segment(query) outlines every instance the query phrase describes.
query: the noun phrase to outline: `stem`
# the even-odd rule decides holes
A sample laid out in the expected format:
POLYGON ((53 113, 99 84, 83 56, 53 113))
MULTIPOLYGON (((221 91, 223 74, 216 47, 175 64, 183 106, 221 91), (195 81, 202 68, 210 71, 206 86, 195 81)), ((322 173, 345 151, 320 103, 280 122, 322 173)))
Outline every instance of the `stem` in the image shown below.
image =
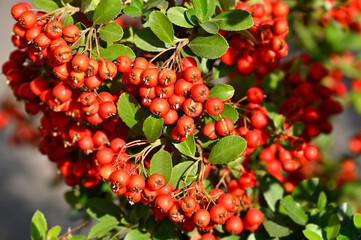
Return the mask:
POLYGON ((86 221, 82 223, 81 224, 74 228, 73 229, 69 228, 67 232, 59 237, 59 240, 66 240, 66 237, 70 234, 78 230, 79 230, 84 227, 90 223, 90 221, 86 221))

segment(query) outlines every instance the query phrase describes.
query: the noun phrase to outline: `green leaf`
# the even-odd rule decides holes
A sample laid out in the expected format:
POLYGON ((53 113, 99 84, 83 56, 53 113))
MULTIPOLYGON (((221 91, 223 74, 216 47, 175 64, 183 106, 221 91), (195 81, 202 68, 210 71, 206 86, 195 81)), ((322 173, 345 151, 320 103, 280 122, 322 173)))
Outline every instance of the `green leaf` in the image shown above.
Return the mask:
POLYGON ((335 239, 339 234, 340 228, 341 226, 340 221, 337 215, 338 214, 333 214, 329 219, 326 229, 327 237, 327 239, 335 239))
POLYGON ((99 25, 107 22, 113 20, 121 13, 123 4, 121 0, 101 0, 97 6, 94 11, 93 20, 94 23, 99 25))
POLYGON ((56 238, 56 240, 61 231, 61 227, 59 226, 55 226, 53 227, 48 231, 47 235, 47 239, 56 238))
POLYGON ((159 118, 152 115, 150 115, 144 122, 143 127, 143 131, 146 137, 149 142, 154 142, 162 135, 163 125, 163 118, 159 118))
POLYGON ((206 23, 202 23, 199 25, 203 28, 202 29, 208 33, 213 34, 217 34, 219 29, 218 25, 216 23, 210 22, 204 22, 206 23))
POLYGON ((186 15, 185 13, 187 9, 183 7, 173 7, 168 9, 167 14, 168 17, 171 22, 176 25, 179 26, 186 28, 193 28, 193 25, 187 20, 186 15))
POLYGON ((218 84, 211 88, 209 94, 209 98, 212 97, 217 97, 223 101, 225 101, 232 98, 235 92, 234 88, 230 85, 220 83, 222 84, 218 84))
POLYGON ((100 48, 100 54, 102 57, 103 58, 108 60, 113 61, 119 57, 120 56, 127 56, 131 58, 133 61, 135 58, 135 54, 131 48, 122 44, 113 44, 115 45, 111 45, 105 48, 100 48))
POLYGON ((347 202, 343 202, 337 209, 337 213, 340 218, 340 219, 343 223, 348 221, 353 215, 353 208, 351 204, 347 202))
POLYGON ((117 105, 118 113, 123 122, 131 129, 135 130, 135 131, 139 132, 138 130, 141 128, 140 125, 143 120, 144 116, 144 114, 142 110, 135 97, 128 93, 123 92, 120 96, 117 105))
POLYGON ((165 178, 166 184, 170 181, 172 173, 172 158, 169 152, 163 150, 159 150, 158 152, 154 154, 150 161, 150 174, 152 174, 156 173, 160 174, 165 178))
POLYGON ((237 31, 244 30, 249 28, 254 25, 253 19, 251 15, 248 11, 242 10, 230 10, 222 13, 213 18, 212 21, 218 24, 219 28, 226 31, 237 31))
POLYGON ((120 218, 121 212, 120 208, 112 202, 108 200, 100 198, 91 198, 87 200, 86 210, 87 214, 92 218, 99 221, 103 217, 109 215, 107 216, 112 216, 118 218, 120 218))
POLYGON ((196 163, 192 161, 184 161, 186 162, 182 162, 174 166, 170 182, 172 185, 174 189, 179 189, 183 187, 184 179, 187 175, 187 173, 189 177, 191 176, 195 176, 197 175, 198 165, 193 166, 192 170, 191 167, 191 166, 196 163))
POLYGON ((218 79, 228 75, 234 70, 235 70, 235 69, 234 65, 227 65, 221 62, 215 69, 214 67, 214 79, 218 79))
POLYGON ((298 201, 304 201, 308 200, 312 197, 319 186, 318 183, 319 183, 319 179, 317 178, 310 178, 312 179, 308 179, 304 180, 293 190, 292 195, 293 198, 298 201))
POLYGON ((292 127, 292 135, 295 136, 300 136, 302 133, 304 129, 304 123, 302 122, 297 122, 293 124, 292 127))
POLYGON ((187 11, 186 9, 185 16, 186 14, 186 19, 193 25, 197 25, 199 21, 198 22, 198 18, 197 18, 195 9, 191 8, 190 7, 187 11))
POLYGON ((128 6, 126 7, 125 7, 123 11, 127 16, 134 17, 139 17, 143 14, 142 13, 141 9, 138 8, 134 6, 128 6))
POLYGON ((234 123, 238 120, 239 116, 239 114, 237 110, 232 106, 229 104, 224 104, 224 109, 222 113, 220 115, 216 116, 210 115, 210 117, 211 117, 217 121, 221 119, 221 117, 224 118, 228 118, 234 123))
POLYGON ((82 0, 81 3, 81 11, 85 13, 89 11, 94 11, 98 4, 99 4, 100 0, 82 0))
POLYGON ((32 240, 45 239, 46 234, 47 230, 47 222, 43 213, 38 210, 34 213, 34 214, 32 218, 31 225, 31 238, 32 240))
POLYGON ((268 220, 267 220, 263 222, 263 225, 268 233, 271 237, 284 237, 289 235, 290 233, 290 229, 284 226, 278 224, 278 223, 268 220))
POLYGON ((74 20, 72 16, 68 14, 64 15, 64 16, 61 22, 63 25, 64 26, 70 25, 74 24, 74 20))
POLYGON ((285 210, 288 216, 296 223, 300 225, 306 225, 306 224, 308 221, 308 217, 304 211, 298 203, 294 201, 292 196, 288 195, 281 200, 281 204, 282 206, 285 210))
POLYGON ((88 238, 98 238, 102 237, 106 235, 117 226, 119 222, 118 221, 115 217, 107 215, 108 216, 104 216, 98 220, 100 221, 94 225, 90 230, 88 236, 88 238))
POLYGON ((278 201, 282 199, 285 191, 282 184, 273 177, 274 176, 269 175, 265 175, 262 179, 261 184, 263 195, 270 209, 274 212, 276 209, 276 205, 278 201))
POLYGON ((162 41, 168 43, 173 43, 174 37, 174 31, 173 26, 171 22, 165 14, 159 11, 154 11, 150 14, 149 19, 149 26, 154 34, 162 41))
POLYGON ((228 45, 227 41, 219 34, 214 34, 216 35, 208 36, 199 36, 192 40, 189 44, 190 49, 198 56, 202 58, 213 59, 215 59, 221 57, 227 50, 229 46, 228 45))
POLYGON ((183 154, 187 156, 193 157, 195 155, 196 149, 196 145, 195 141, 194 136, 192 133, 190 136, 188 136, 186 140, 182 142, 174 141, 173 140, 173 145, 183 154))
POLYGON ((147 240, 151 239, 150 237, 150 233, 146 232, 142 232, 138 229, 135 229, 133 230, 128 233, 127 234, 124 239, 125 240, 147 240))
POLYGON ((318 226, 314 224, 308 224, 305 230, 303 230, 303 233, 307 239, 312 240, 323 240, 322 233, 322 229, 318 226))
POLYGON ((361 231, 361 215, 360 213, 356 213, 353 218, 353 222, 355 226, 358 230, 360 233, 361 231))
POLYGON ((245 149, 247 144, 245 140, 241 137, 240 136, 230 135, 232 136, 228 136, 224 137, 217 142, 213 147, 211 151, 208 159, 210 163, 215 164, 225 164, 237 159, 238 156, 243 153, 245 149))
POLYGON ((160 52, 166 49, 168 46, 155 35, 149 27, 146 28, 142 29, 141 29, 136 32, 134 38, 134 44, 139 48, 145 51, 154 52, 160 52))
POLYGON ((55 10, 59 9, 59 7, 57 3, 55 1, 51 0, 33 0, 33 5, 38 9, 44 10, 48 12, 53 12, 55 10))
POLYGON ((317 206, 320 211, 322 211, 324 208, 325 210, 325 208, 327 204, 327 197, 325 193, 323 192, 321 192, 318 199, 317 206))
POLYGON ((123 30, 121 26, 114 22, 111 22, 99 28, 99 37, 103 40, 107 42, 114 42, 120 40, 123 36, 123 30))
POLYGON ((236 1, 234 0, 219 0, 220 5, 223 11, 226 11, 232 9, 230 8, 234 8, 235 4, 236 1))
POLYGON ((212 0, 192 0, 197 17, 201 19, 207 19, 213 15, 215 11, 216 3, 216 1, 212 0))

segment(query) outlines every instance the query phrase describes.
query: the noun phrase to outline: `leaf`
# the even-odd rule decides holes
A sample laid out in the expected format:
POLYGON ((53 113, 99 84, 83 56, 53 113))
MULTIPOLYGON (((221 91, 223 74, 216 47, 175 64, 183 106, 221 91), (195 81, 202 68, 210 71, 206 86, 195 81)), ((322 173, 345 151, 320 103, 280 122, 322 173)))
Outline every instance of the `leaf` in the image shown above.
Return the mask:
POLYGON ((33 5, 38 9, 44 10, 48 12, 52 12, 58 9, 59 9, 59 7, 57 3, 55 1, 51 0, 33 0, 33 5))
POLYGON ((200 25, 204 31, 206 31, 208 33, 213 34, 217 34, 219 30, 219 28, 217 24, 212 22, 204 22, 206 23, 201 23, 200 25))
POLYGON ((108 216, 104 216, 98 220, 100 221, 94 225, 90 230, 88 236, 88 238, 98 238, 102 237, 108 233, 112 230, 117 226, 119 222, 118 221, 115 217, 107 215, 108 216))
POLYGON ((114 19, 121 13, 123 4, 121 0, 101 0, 97 6, 94 11, 93 20, 94 23, 99 25, 105 23, 114 19))
POLYGON ((308 179, 304 180, 293 190, 292 195, 293 198, 298 201, 304 201, 308 200, 312 197, 319 186, 318 184, 319 180, 318 178, 310 178, 312 179, 308 179))
POLYGON ((103 40, 107 42, 114 42, 120 40, 123 36, 123 30, 121 26, 114 22, 111 22, 99 28, 99 37, 103 40))
POLYGON ((262 179, 262 183, 261 186, 263 194, 264 197, 270 209, 274 212, 276 209, 276 205, 278 201, 282 199, 285 191, 282 184, 273 177, 274 176, 269 175, 265 175, 262 179))
POLYGON ((186 14, 186 19, 193 25, 197 25, 199 21, 198 20, 197 16, 196 15, 195 9, 191 8, 190 7, 187 11, 186 9, 185 16, 186 14))
POLYGON ((358 230, 360 233, 361 231, 361 215, 360 213, 356 213, 353 218, 353 222, 355 226, 358 230))
POLYGON ((47 222, 43 213, 38 210, 34 213, 34 214, 32 218, 31 225, 31 238, 32 240, 45 239, 46 234, 47 230, 47 222))
POLYGON ((219 34, 214 34, 216 35, 208 36, 199 36, 192 40, 188 45, 193 52, 194 53, 201 58, 214 59, 221 57, 227 50, 229 46, 228 45, 227 41, 219 34))
POLYGON ((305 230, 303 230, 303 233, 307 239, 312 240, 323 240, 322 233, 322 229, 318 226, 314 224, 308 224, 305 230))
POLYGON ((333 214, 329 219, 326 229, 327 237, 327 239, 335 239, 339 234, 340 228, 341 226, 340 221, 337 215, 338 214, 333 214))
POLYGON ((215 11, 216 3, 216 1, 212 0, 192 0, 197 17, 201 19, 207 19, 213 15, 215 11))
POLYGON ((292 196, 288 195, 281 200, 281 204, 282 206, 285 210, 288 216, 296 223, 300 225, 306 225, 306 224, 308 221, 308 217, 301 207, 298 203, 294 201, 292 196))
POLYGON ((100 48, 100 54, 102 57, 103 58, 108 60, 113 61, 119 57, 120 56, 127 56, 131 58, 133 61, 135 58, 135 54, 131 48, 122 44, 113 44, 115 45, 111 45, 105 48, 100 48))
POLYGON ((165 14, 159 11, 153 11, 149 16, 149 26, 154 34, 162 41, 168 43, 173 43, 174 37, 174 31, 173 26, 171 22, 165 14))
POLYGON ((47 235, 47 239, 56 238, 56 240, 61 231, 61 227, 59 226, 55 226, 53 227, 48 231, 47 235))
POLYGON ((143 127, 143 131, 146 137, 149 142, 154 142, 162 135, 163 127, 163 118, 159 118, 152 115, 150 115, 144 122, 143 127))
POLYGON ((188 176, 195 176, 197 175, 198 165, 193 166, 193 167, 194 168, 190 169, 193 164, 195 164, 195 162, 191 161, 184 161, 186 162, 182 162, 174 166, 170 182, 172 185, 174 189, 178 189, 183 188, 183 181, 186 179, 184 179, 188 173, 188 176))
POLYGON ((142 232, 138 229, 134 229, 128 233, 127 234, 124 239, 125 240, 147 240, 151 239, 150 237, 150 233, 146 232, 142 232))
POLYGON ((239 155, 243 153, 245 149, 247 144, 245 140, 241 137, 240 136, 230 135, 232 136, 228 136, 224 137, 217 142, 213 147, 211 151, 208 159, 210 163, 215 164, 225 164, 230 162, 236 159, 239 155))
POLYGON ((289 235, 290 233, 290 229, 284 226, 278 224, 278 223, 268 220, 267 220, 263 222, 263 225, 268 233, 271 237, 284 237, 289 235))
POLYGON ((224 104, 224 108, 223 113, 217 116, 210 115, 210 117, 211 117, 217 121, 221 119, 221 117, 224 118, 228 118, 234 123, 238 120, 239 116, 239 114, 237 110, 234 107, 229 104, 224 104))
POLYGON ((318 199, 317 206, 320 211, 324 209, 325 209, 325 208, 327 204, 327 197, 325 193, 323 192, 321 192, 318 199))
POLYGON ((233 7, 235 6, 235 2, 237 1, 233 0, 219 0, 219 2, 223 11, 225 11, 229 10, 233 7))
POLYGON ((173 7, 168 9, 167 14, 168 17, 171 22, 176 25, 179 26, 186 28, 193 28, 193 25, 187 20, 186 15, 185 13, 187 9, 183 7, 173 7))
POLYGON ((70 25, 74 24, 74 20, 72 16, 68 14, 64 15, 64 16, 61 22, 63 25, 64 26, 70 25))
POLYGON ((253 19, 250 13, 244 10, 230 10, 222 13, 213 18, 212 21, 218 24, 219 28, 226 31, 238 31, 247 29, 254 25, 253 19))
POLYGON ((121 213, 120 208, 117 206, 112 202, 104 199, 98 198, 91 198, 87 200, 86 210, 87 214, 92 218, 98 220, 98 221, 103 217, 107 215, 119 218, 121 213))
POLYGON ((346 202, 343 202, 337 209, 337 213, 340 218, 340 220, 344 223, 348 222, 349 218, 351 218, 353 215, 353 209, 351 204, 346 202))
POLYGON ((186 140, 182 142, 174 141, 173 140, 173 145, 183 154, 187 156, 193 157, 195 155, 196 149, 196 145, 195 141, 194 136, 192 133, 190 136, 188 136, 186 140))
POLYGON ((142 13, 141 9, 138 8, 134 6, 128 6, 126 7, 125 7, 123 11, 127 16, 132 17, 139 17, 143 14, 142 13))
POLYGON ((134 130, 137 131, 140 127, 141 122, 143 121, 144 115, 142 110, 135 97, 128 93, 123 92, 120 96, 117 105, 118 114, 122 120, 129 128, 134 130))
POLYGON ((233 97, 233 96, 235 92, 234 88, 230 85, 220 83, 222 84, 218 84, 211 88, 209 94, 209 98, 212 97, 217 97, 223 101, 225 101, 233 97))
POLYGON ((134 38, 134 44, 139 48, 146 51, 153 52, 159 52, 165 50, 168 46, 155 35, 149 27, 146 28, 142 29, 141 29, 136 32, 134 38))
POLYGON ((292 127, 292 135, 295 136, 300 136, 302 133, 304 129, 304 123, 302 122, 297 122, 293 124, 292 127))
POLYGON ((81 11, 85 13, 89 11, 94 11, 98 4, 99 4, 100 0, 82 0, 81 3, 81 11))
POLYGON ((150 161, 150 174, 152 174, 156 173, 160 174, 165 178, 166 184, 170 181, 172 173, 172 158, 169 152, 163 150, 159 150, 158 152, 154 154, 150 161))
POLYGON ((234 65, 227 65, 221 62, 218 67, 214 69, 214 79, 218 79, 228 75, 235 69, 234 65))

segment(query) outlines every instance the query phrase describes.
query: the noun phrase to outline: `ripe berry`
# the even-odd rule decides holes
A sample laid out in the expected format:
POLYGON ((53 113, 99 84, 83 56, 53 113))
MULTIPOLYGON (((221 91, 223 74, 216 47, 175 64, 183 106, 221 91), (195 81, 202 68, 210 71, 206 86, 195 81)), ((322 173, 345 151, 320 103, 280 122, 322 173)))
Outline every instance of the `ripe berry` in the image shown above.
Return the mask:
POLYGON ((243 223, 241 218, 237 216, 231 216, 227 221, 225 227, 225 228, 229 233, 237 235, 241 233, 243 230, 243 223))
POLYGON ((165 116, 168 112, 170 108, 168 101, 162 98, 157 98, 153 100, 150 106, 150 111, 155 115, 159 117, 161 117, 165 116))
POLYGON ((11 13, 14 18, 15 19, 17 20, 21 14, 32 9, 32 8, 30 4, 23 2, 22 2, 15 4, 11 9, 11 13))
POLYGON ((178 110, 182 108, 183 104, 184 100, 185 102, 185 97, 182 95, 178 95, 174 94, 172 95, 168 98, 168 102, 169 102, 171 108, 175 110, 178 110))
POLYGON ((244 217, 243 220, 245 230, 246 229, 252 231, 256 231, 262 223, 264 219, 264 215, 263 214, 259 209, 253 208, 249 210, 248 211, 244 217))
POLYGON ((204 135, 210 139, 215 139, 219 136, 217 136, 216 128, 216 124, 213 122, 209 123, 208 123, 204 126, 203 131, 203 135, 204 135))
POLYGON ((318 151, 317 147, 316 147, 312 145, 307 145, 304 150, 304 155, 306 158, 306 159, 310 161, 315 160, 317 159, 319 155, 319 151, 318 151))
POLYGON ((25 11, 19 16, 18 20, 21 26, 27 29, 31 28, 35 26, 37 22, 37 17, 35 13, 31 11, 25 11))
POLYGON ((34 45, 37 47, 42 48, 46 48, 50 45, 51 41, 51 39, 47 37, 44 33, 40 33, 34 40, 34 45))
POLYGON ((165 86, 171 85, 175 84, 175 83, 177 79, 176 73, 171 69, 163 69, 163 70, 159 72, 159 76, 158 78, 160 83, 165 86))
POLYGON ((257 87, 252 87, 246 92, 247 100, 252 103, 260 103, 262 102, 264 97, 262 89, 261 89, 257 87))
POLYGON ((170 125, 175 123, 178 119, 178 114, 176 110, 170 109, 166 115, 164 117, 163 115, 164 124, 166 124, 170 125))
POLYGON ((141 57, 137 57, 134 62, 134 64, 133 68, 140 68, 144 70, 148 68, 148 64, 149 64, 147 60, 145 58, 141 57))
POLYGON ((193 84, 192 83, 187 81, 183 79, 179 79, 175 84, 175 94, 177 94, 179 96, 187 96, 190 92, 190 91, 193 86, 193 84))
POLYGON ((237 50, 231 47, 229 47, 225 54, 222 55, 221 58, 220 58, 223 63, 227 65, 234 65, 237 61, 237 50))
POLYGON ((81 36, 81 32, 79 28, 75 25, 68 25, 63 28, 63 38, 68 42, 73 42, 77 41, 80 37, 81 36))
POLYGON ((49 22, 48 22, 45 28, 45 32, 48 37, 52 39, 56 39, 61 37, 63 33, 63 25, 60 21, 54 20, 49 22))
POLYGON ((102 166, 98 173, 102 180, 104 181, 108 181, 112 173, 116 170, 114 166, 111 164, 106 165, 102 166))
POLYGON ((185 217, 183 213, 179 204, 177 203, 176 203, 169 209, 168 214, 170 219, 174 222, 181 222, 183 221, 185 217))
POLYGON ((129 174, 124 170, 122 169, 118 169, 120 170, 117 170, 111 174, 110 179, 115 185, 118 188, 122 188, 127 186, 129 182, 130 178, 129 174))
POLYGON ((181 201, 180 202, 180 206, 183 211, 187 213, 191 213, 195 211, 198 204, 196 200, 191 196, 187 196, 181 201))
POLYGON ((216 130, 219 135, 224 136, 230 135, 234 130, 234 126, 233 122, 229 119, 228 118, 224 118, 217 121, 216 126, 216 130))
POLYGON ((174 91, 174 85, 164 86, 158 85, 157 87, 156 85, 155 91, 157 95, 161 98, 168 98, 173 95, 174 91))
POLYGON ((163 187, 165 186, 165 180, 163 176, 159 174, 155 173, 148 178, 147 182, 147 186, 148 186, 150 190, 154 191, 158 190, 163 187))
POLYGON ((254 68, 253 60, 251 56, 245 56, 247 57, 242 57, 238 58, 237 63, 237 69, 239 73, 243 76, 247 76, 252 73, 252 72, 254 68))
POLYGON ((97 61, 93 58, 88 58, 88 64, 89 62, 87 69, 85 70, 85 74, 88 78, 89 77, 96 75, 98 72, 99 66, 98 61, 97 61))
POLYGON ((193 66, 189 66, 191 67, 187 67, 183 74, 184 74, 184 79, 189 82, 193 82, 197 81, 201 78, 201 74, 200 70, 197 67, 193 66))
POLYGON ((195 101, 202 102, 208 99, 209 94, 209 90, 207 86, 203 84, 195 84, 197 85, 193 85, 193 87, 191 89, 191 96, 195 101))
POLYGON ((89 61, 88 57, 84 54, 78 54, 74 56, 72 60, 72 66, 75 71, 81 72, 81 71, 83 72, 87 70, 89 65, 89 61))
POLYGON ((98 88, 102 83, 103 82, 103 78, 102 80, 98 75, 93 75, 95 76, 88 77, 87 76, 84 80, 85 85, 91 90, 98 88))
POLYGON ((144 178, 140 175, 139 174, 135 174, 135 175, 130 176, 129 182, 127 187, 129 191, 135 192, 139 192, 143 190, 145 187, 145 182, 144 178))
POLYGON ((114 103, 114 102, 107 101, 100 104, 99 109, 99 114, 102 118, 106 119, 115 115, 116 115, 117 111, 117 109, 114 103))
POLYGON ((186 116, 180 117, 177 123, 177 129, 180 134, 187 137, 192 134, 195 129, 194 121, 192 117, 186 116))
POLYGON ((116 59, 115 63, 117 66, 118 71, 123 73, 131 71, 133 62, 128 56, 121 56, 116 59))
POLYGON ((228 214, 227 210, 225 206, 221 204, 217 204, 213 206, 210 211, 210 216, 213 222, 220 224, 224 224, 225 222, 228 218, 228 214))
POLYGON ((112 62, 108 60, 104 59, 99 61, 99 66, 98 73, 101 78, 105 80, 113 80, 117 73, 117 69, 116 65, 112 62))
POLYGON ((246 172, 242 174, 238 181, 238 184, 240 188, 244 190, 248 188, 249 187, 254 187, 256 183, 256 179, 254 175, 254 174, 246 172))
POLYGON ((71 60, 73 56, 71 52, 72 52, 72 50, 70 46, 66 45, 60 45, 54 49, 54 56, 58 62, 62 63, 66 63, 70 61, 71 60))
POLYGON ((150 87, 154 87, 158 85, 158 70, 155 68, 148 68, 143 71, 141 76, 142 80, 142 82, 145 86, 150 87))
POLYGON ((252 113, 251 119, 251 123, 254 128, 259 129, 260 129, 267 126, 268 122, 268 120, 264 113, 262 111, 258 110, 252 113))
POLYGON ((129 82, 133 85, 140 85, 142 82, 142 77, 141 77, 144 70, 145 69, 134 67, 129 73, 129 82))
POLYGON ((216 238, 213 234, 207 233, 205 235, 204 233, 200 239, 201 240, 216 240, 216 238))
POLYGON ((224 104, 219 98, 215 97, 212 97, 208 99, 205 104, 205 108, 210 115, 217 116, 221 114, 223 112, 224 108, 224 104))
POLYGON ((140 202, 142 198, 142 196, 141 192, 136 192, 128 191, 124 193, 124 195, 127 199, 128 201, 132 206, 135 203, 140 202))
POLYGON ((200 209, 194 214, 193 218, 194 224, 198 227, 204 228, 205 227, 210 223, 210 213, 208 211, 204 209, 200 209))
POLYGON ((273 25, 272 30, 275 35, 281 35, 287 32, 288 30, 288 24, 287 19, 283 18, 279 18, 281 19, 276 20, 273 25))
POLYGON ((72 90, 68 85, 60 83, 54 87, 52 92, 55 98, 61 102, 65 102, 71 98, 72 94, 72 90))
POLYGON ((113 159, 114 153, 110 148, 103 148, 99 150, 98 150, 96 154, 96 158, 102 165, 111 164, 113 159))
POLYGON ((163 213, 167 213, 171 207, 172 207, 174 203, 173 199, 170 195, 164 194, 162 194, 157 196, 155 203, 156 204, 158 208, 160 208, 163 213))
POLYGON ((186 115, 194 118, 198 116, 202 113, 203 109, 203 107, 202 103, 194 101, 192 98, 189 98, 185 100, 183 104, 183 110, 186 115))

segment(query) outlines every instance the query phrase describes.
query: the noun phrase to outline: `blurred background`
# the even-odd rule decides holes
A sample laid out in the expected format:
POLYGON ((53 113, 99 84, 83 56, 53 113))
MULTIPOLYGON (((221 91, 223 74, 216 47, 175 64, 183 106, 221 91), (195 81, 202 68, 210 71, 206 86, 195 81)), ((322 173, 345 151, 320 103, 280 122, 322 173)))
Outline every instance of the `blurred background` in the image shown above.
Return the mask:
MULTIPOLYGON (((1 194, 0 201, 0 207, 1 211, 0 220, 0 239, 30 239, 30 227, 31 217, 37 209, 41 210, 45 215, 48 221, 48 226, 61 225, 63 234, 68 227, 75 228, 81 221, 72 215, 71 210, 64 198, 64 192, 70 189, 63 183, 54 186, 53 181, 56 174, 56 167, 46 157, 39 153, 38 149, 31 146, 15 146, 10 143, 8 139, 12 131, 16 131, 12 123, 8 127, 0 132, 0 190, 1 194)), ((330 143, 330 153, 336 158, 340 158, 349 152, 349 139, 361 129, 361 122, 359 117, 353 109, 346 109, 344 113, 334 118, 334 129, 332 141, 330 143)), ((8 1, 0 1, 0 23, 1 27, 0 44, 1 51, 0 60, 1 64, 7 61, 9 54, 14 48, 10 40, 13 25, 15 22, 10 13, 11 7, 19 1, 10 0, 8 1)), ((6 84, 5 76, 1 75, 0 86, 0 99, 13 98, 6 84)))

